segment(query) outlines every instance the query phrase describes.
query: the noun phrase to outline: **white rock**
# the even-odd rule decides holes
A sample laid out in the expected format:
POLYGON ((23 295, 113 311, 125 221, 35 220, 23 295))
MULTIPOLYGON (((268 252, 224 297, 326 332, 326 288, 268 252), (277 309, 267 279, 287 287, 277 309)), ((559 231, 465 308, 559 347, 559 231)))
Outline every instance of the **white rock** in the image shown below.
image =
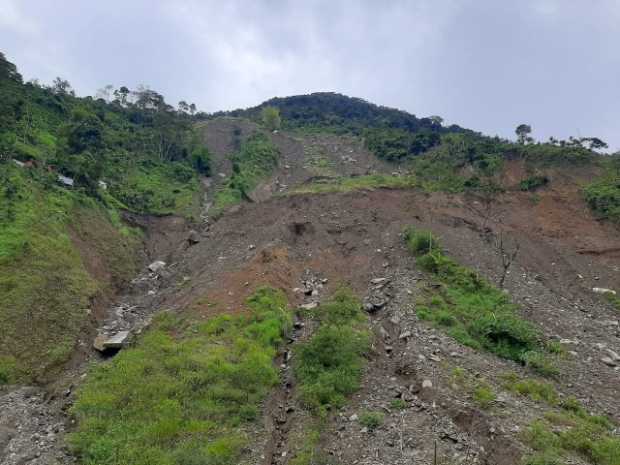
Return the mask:
POLYGON ((614 290, 609 289, 605 288, 594 287, 592 290, 594 292, 600 294, 609 294, 616 295, 616 291, 614 290))
POLYGON ((314 309, 318 307, 318 303, 316 302, 312 302, 304 304, 303 304, 299 307, 305 310, 310 310, 314 309))
POLYGON ((600 359, 602 362, 611 367, 615 367, 617 365, 616 362, 609 357, 604 357, 600 359))
POLYGON ((425 379, 422 384, 422 388, 424 389, 428 389, 433 387, 432 381, 428 379, 425 379))
POLYGON ((150 264, 148 267, 149 270, 154 273, 159 271, 165 267, 166 265, 166 263, 160 260, 157 260, 150 264))

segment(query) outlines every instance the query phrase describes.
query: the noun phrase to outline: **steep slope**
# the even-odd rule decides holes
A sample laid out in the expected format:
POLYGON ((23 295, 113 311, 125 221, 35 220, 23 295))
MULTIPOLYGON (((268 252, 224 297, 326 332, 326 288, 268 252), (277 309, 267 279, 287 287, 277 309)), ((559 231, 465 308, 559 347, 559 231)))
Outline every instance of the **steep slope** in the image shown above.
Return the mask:
POLYGON ((2 325, 0 383, 36 380, 44 386, 8 385, 0 388, 0 462, 8 464, 147 464, 244 463, 265 464, 562 463, 618 465, 620 459, 618 379, 619 367, 618 298, 600 289, 620 289, 620 240, 614 220, 618 161, 592 153, 582 142, 519 145, 475 133, 331 93, 271 100, 256 108, 199 121, 166 107, 152 92, 144 94, 160 106, 90 101, 52 90, 25 86, 7 65, 3 91, 31 97, 43 119, 22 142, 9 136, 21 132, 24 119, 12 113, 0 132, 9 144, 3 159, 0 271, 2 325), (80 140, 82 117, 70 118, 65 110, 48 110, 36 99, 105 114, 96 125, 132 140, 111 147, 127 150, 115 158, 109 149, 94 153, 103 160, 103 177, 79 178, 89 172, 68 171, 93 153, 68 148, 73 134, 80 140), (136 152, 134 142, 159 135, 173 137, 179 159, 162 160, 154 151, 136 152), (90 348, 96 335, 113 336, 126 331, 132 337, 114 357, 90 348), (265 106, 280 107, 284 129, 268 131, 258 115, 265 106), (58 184, 55 170, 80 180, 73 190, 58 184), (60 141, 44 151, 46 134, 60 141))

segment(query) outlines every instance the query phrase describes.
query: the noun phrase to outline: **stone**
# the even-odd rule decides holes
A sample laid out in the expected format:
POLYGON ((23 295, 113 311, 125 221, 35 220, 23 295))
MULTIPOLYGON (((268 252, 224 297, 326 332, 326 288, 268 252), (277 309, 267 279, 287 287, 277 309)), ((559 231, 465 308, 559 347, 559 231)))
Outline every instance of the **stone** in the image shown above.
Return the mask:
POLYGON ((616 291, 611 289, 595 287, 591 290, 595 293, 600 294, 607 294, 616 295, 616 291))
POLYGON ((164 261, 159 260, 152 262, 148 267, 148 268, 151 272, 156 273, 160 271, 164 268, 165 268, 166 264, 164 261))
POLYGON ((606 349, 606 351, 609 356, 609 358, 615 362, 619 362, 620 360, 620 355, 614 351, 610 349, 606 349))
POLYGON ((405 339, 409 337, 411 337, 412 334, 411 331, 405 331, 399 335, 399 339, 405 339))
POLYGON ((358 419, 358 415, 356 414, 354 414, 349 417, 350 422, 351 421, 357 421, 358 419))
POLYGON ((318 303, 316 302, 312 302, 304 304, 303 304, 299 307, 305 310, 310 310, 314 309, 318 307, 318 303))
POLYGON ((611 367, 615 367, 617 364, 612 358, 608 357, 604 357, 600 359, 602 362, 611 367))
POLYGON ((386 279, 385 277, 383 278, 375 278, 371 280, 371 284, 375 285, 382 284, 383 284, 389 281, 387 277, 386 279))
POLYGON ((428 379, 425 379, 422 384, 422 388, 425 389, 429 389, 433 387, 432 381, 428 379))
POLYGON ((116 350, 120 349, 128 342, 130 335, 130 331, 120 331, 111 336, 99 335, 93 343, 93 347, 97 350, 101 352, 105 352, 109 350, 116 350))
POLYGON ((198 232, 194 230, 190 230, 187 241, 191 245, 198 244, 201 240, 201 238, 198 232))

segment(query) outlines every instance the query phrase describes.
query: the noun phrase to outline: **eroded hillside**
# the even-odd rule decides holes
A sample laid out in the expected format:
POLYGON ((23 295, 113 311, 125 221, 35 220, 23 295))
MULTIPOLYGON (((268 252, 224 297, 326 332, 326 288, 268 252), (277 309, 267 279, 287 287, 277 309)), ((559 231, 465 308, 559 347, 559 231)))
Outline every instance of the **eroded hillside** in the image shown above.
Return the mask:
MULTIPOLYGON (((141 271, 97 317, 98 328, 83 338, 129 331, 132 340, 114 356, 98 354, 88 339, 51 387, 8 386, 1 396, 0 453, 3 463, 168 464, 392 464, 431 463, 540 464, 563 463, 617 465, 620 461, 619 300, 592 289, 620 289, 620 237, 613 221, 598 219, 586 201, 583 187, 605 176, 605 164, 588 151, 535 148, 521 154, 515 147, 477 140, 470 151, 459 152, 462 134, 431 149, 422 159, 383 160, 370 151, 362 133, 290 128, 269 132, 256 121, 223 116, 196 124, 201 140, 211 152, 210 177, 202 177, 200 213, 188 219, 172 215, 155 218, 134 213, 128 220, 144 231, 145 255, 141 271)), ((100 239, 76 225, 74 241, 93 275, 111 279, 90 245, 100 239)))

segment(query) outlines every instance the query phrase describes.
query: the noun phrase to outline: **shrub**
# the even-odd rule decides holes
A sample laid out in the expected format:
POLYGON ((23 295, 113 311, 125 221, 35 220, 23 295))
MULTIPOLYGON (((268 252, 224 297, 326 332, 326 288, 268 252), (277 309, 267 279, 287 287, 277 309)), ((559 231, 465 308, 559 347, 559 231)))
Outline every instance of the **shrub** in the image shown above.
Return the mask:
POLYGON ((472 396, 473 400, 483 409, 489 408, 496 400, 496 395, 490 386, 486 384, 479 384, 474 390, 472 396))
POLYGON ((412 227, 410 227, 405 230, 405 240, 410 251, 415 255, 424 255, 436 250, 440 250, 440 244, 437 237, 430 231, 424 230, 417 230, 412 227))
POLYGON ((547 176, 535 175, 537 176, 532 176, 525 179, 520 182, 519 186, 521 191, 532 191, 544 186, 549 183, 549 179, 547 176))
POLYGON ((403 410, 407 408, 407 402, 402 399, 393 399, 390 403, 390 408, 391 408, 395 410, 403 410))
POLYGON ((505 389, 523 396, 526 396, 537 402, 544 402, 552 406, 557 405, 559 397, 554 387, 551 383, 543 382, 532 379, 520 379, 516 373, 510 373, 503 375, 505 389))
POLYGON ((596 465, 620 465, 620 439, 612 433, 614 425, 605 418, 589 414, 579 407, 578 413, 572 410, 546 415, 546 420, 535 420, 524 434, 524 439, 536 452, 526 459, 526 463, 531 464, 564 463, 564 458, 570 453, 577 453, 596 465))
POLYGON ((592 210, 602 219, 607 219, 620 224, 620 176, 619 171, 615 173, 602 178, 592 183, 585 188, 584 193, 586 201, 592 210))
POLYGON ((373 431, 382 425, 384 421, 384 414, 381 412, 374 412, 368 411, 361 413, 359 420, 361 425, 366 427, 369 431, 373 431))

